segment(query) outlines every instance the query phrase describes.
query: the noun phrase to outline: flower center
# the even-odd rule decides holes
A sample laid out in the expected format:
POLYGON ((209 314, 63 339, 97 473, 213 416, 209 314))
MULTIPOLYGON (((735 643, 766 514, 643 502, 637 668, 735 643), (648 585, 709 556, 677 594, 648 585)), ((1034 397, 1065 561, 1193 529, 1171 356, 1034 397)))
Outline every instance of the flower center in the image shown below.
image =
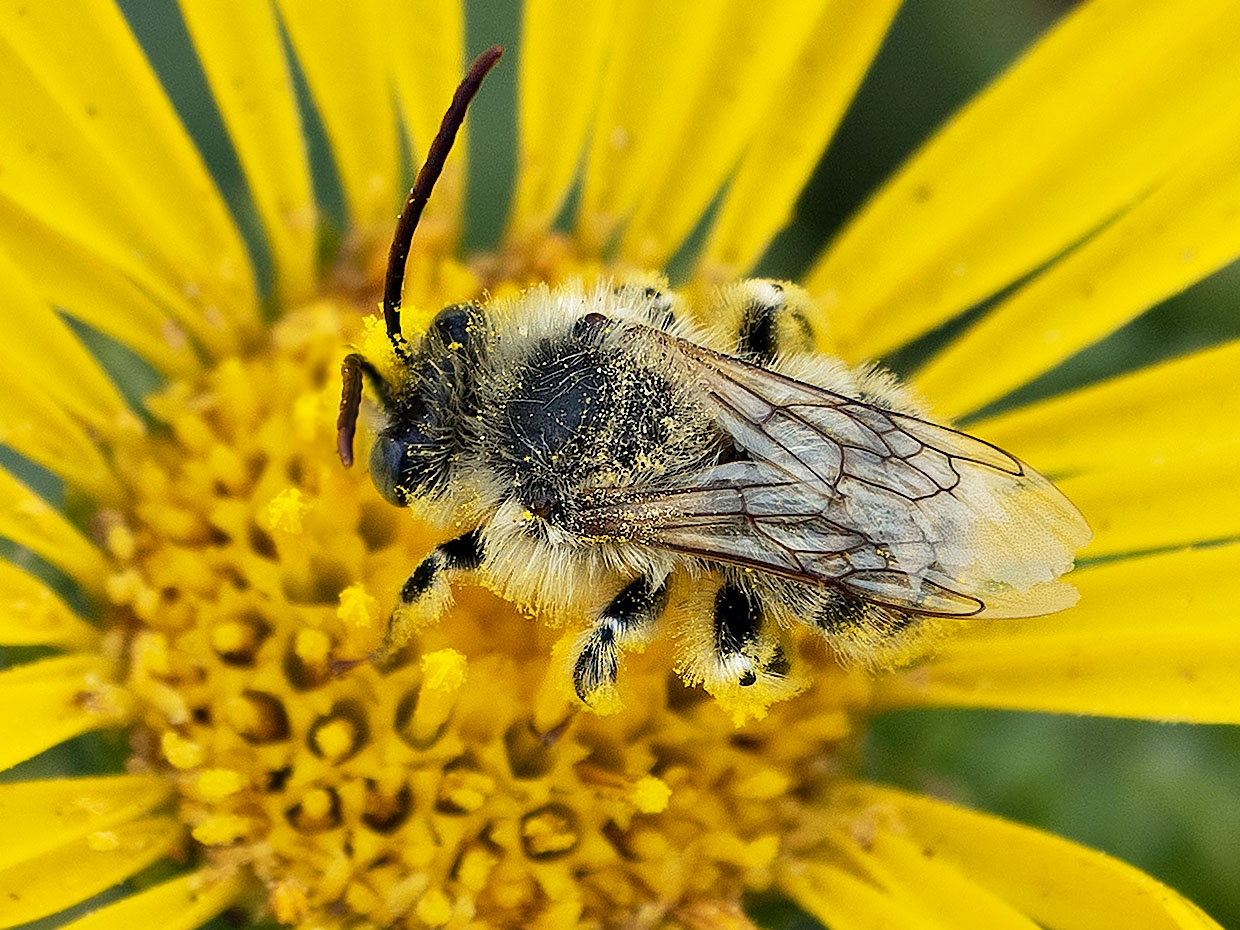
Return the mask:
POLYGON ((458 584, 457 606, 390 665, 356 664, 378 643, 403 579, 436 540, 407 513, 382 501, 361 469, 343 470, 333 453, 343 321, 357 319, 355 310, 324 301, 285 316, 255 357, 227 359, 194 383, 176 383, 149 404, 162 426, 115 451, 132 496, 125 508, 100 514, 99 527, 117 566, 107 585, 112 642, 127 655, 127 686, 140 700, 135 766, 165 773, 179 785, 178 807, 201 855, 223 867, 246 869, 265 887, 267 908, 279 923, 308 925, 362 920, 382 924, 502 923, 516 913, 557 926, 651 908, 682 920, 715 906, 734 907, 742 890, 767 886, 777 856, 813 842, 811 804, 835 774, 840 743, 850 732, 850 709, 864 705, 863 685, 811 651, 815 681, 804 693, 742 729, 700 689, 688 689, 671 670, 670 648, 659 643, 626 659, 627 707, 614 716, 600 717, 574 703, 560 634, 474 585, 458 584))

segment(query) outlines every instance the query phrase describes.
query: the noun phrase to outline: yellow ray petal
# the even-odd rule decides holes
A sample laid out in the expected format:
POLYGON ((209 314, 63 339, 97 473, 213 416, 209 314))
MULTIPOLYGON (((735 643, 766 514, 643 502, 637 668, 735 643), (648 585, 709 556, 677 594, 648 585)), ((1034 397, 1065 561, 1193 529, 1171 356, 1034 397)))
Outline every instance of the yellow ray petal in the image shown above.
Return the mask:
POLYGON ((120 775, 103 777, 43 780, 0 785, 0 819, 5 825, 5 841, 0 846, 0 871, 18 863, 27 861, 87 835, 130 821, 157 806, 171 796, 173 785, 169 780, 153 776, 120 775))
POLYGON ((899 901, 860 878, 841 868, 823 864, 811 864, 785 870, 779 881, 779 888, 788 895, 804 910, 834 930, 953 930, 937 922, 905 901, 899 901))
MULTIPOLYGON (((400 109, 413 149, 415 170, 421 163, 466 66, 464 58, 464 5, 457 0, 424 0, 415 4, 399 0, 382 0, 381 7, 387 41, 386 50, 396 84, 400 109)), ((447 162, 419 226, 416 248, 454 248, 463 215, 467 137, 467 126, 461 126, 452 156, 447 162)), ((394 217, 400 206, 399 201, 389 207, 389 216, 394 217)))
POLYGON ((125 408, 125 403, 113 383, 65 322, 40 300, 34 286, 26 275, 4 252, 0 251, 0 295, 4 295, 0 313, 6 340, 0 354, 6 366, 10 365, 52 397, 67 411, 94 425, 110 428, 125 408))
POLYGON ((0 870, 0 927, 11 927, 61 911, 122 881, 164 856, 181 842, 183 828, 171 818, 151 818, 104 830, 66 844, 37 858, 0 870))
POLYGON ((1141 552, 1161 548, 1240 537, 1240 459, 1226 456, 1202 460, 1189 455, 1178 454, 1138 467, 1119 467, 1066 478, 1057 485, 1080 509, 1094 530, 1094 538, 1081 554, 1086 557, 1141 552))
POLYGON ((221 114, 231 136, 272 249, 280 297, 286 305, 307 298, 314 285, 317 212, 301 122, 275 12, 268 3, 234 2, 225 5, 207 0, 180 0, 180 8, 221 114))
POLYGON ((1240 544, 1182 551, 1108 563, 1074 573, 1071 577, 1082 595, 1077 607, 1050 617, 976 624, 943 645, 924 665, 875 680, 875 699, 879 706, 939 705, 989 707, 1222 723, 1240 723, 1240 695, 1234 685, 1240 673, 1240 641, 1235 626, 1233 579, 1240 570, 1240 544))
POLYGON ((1139 470, 1177 454, 1204 460, 1240 458, 1240 377, 1240 341, 1149 367, 969 425, 969 431, 1015 453, 1047 474, 1068 475, 1128 467, 1139 470))
POLYGON ((30 645, 41 644, 65 646, 76 649, 90 646, 98 640, 98 631, 72 611, 57 594, 41 581, 28 572, 0 559, 0 643, 8 645, 30 645))
POLYGON ((1128 865, 1096 851, 1040 831, 924 797, 869 785, 843 785, 832 795, 836 804, 854 809, 854 832, 907 834, 926 856, 941 858, 991 890, 1042 925, 1062 930, 1094 930, 1101 927, 1122 927, 1126 930, 1211 930, 1219 926, 1169 888, 1128 865))
POLYGON ((73 655, 37 661, 0 672, 0 706, 9 710, 0 716, 0 770, 6 769, 74 736, 93 730, 120 725, 126 718, 128 711, 125 693, 109 682, 111 666, 99 656, 73 655))
POLYGON ((362 0, 347 4, 323 3, 318 0, 279 0, 278 7, 331 143, 358 247, 364 249, 386 239, 403 200, 399 174, 399 142, 385 35, 392 25, 383 21, 378 0, 362 0))
POLYGON ((1240 256, 1240 172, 1240 133, 1231 130, 1224 139, 1196 153, 1148 196, 1103 231, 991 311, 916 374, 917 385, 947 416, 957 416, 999 397, 1054 366, 1085 346, 1092 344, 1155 303, 1178 292, 1240 256))
POLYGON ((0 442, 49 470, 96 500, 115 501, 122 496, 121 487, 93 437, 53 399, 20 372, 0 367, 0 442))
POLYGON ((0 188, 57 228, 156 288, 162 286, 172 294, 194 294, 202 312, 216 317, 219 330, 229 321, 249 321, 255 317, 256 293, 247 254, 221 196, 114 2, 90 0, 76 6, 70 18, 54 7, 41 4, 4 6, 0 11, 0 84, 6 88, 4 105, 18 109, 2 120, 9 129, 0 188))
POLYGON ((75 240, 64 236, 8 200, 0 196, 0 249, 9 256, 5 264, 21 269, 22 277, 45 304, 61 309, 130 347, 155 367, 170 374, 185 374, 197 368, 199 363, 186 333, 202 334, 206 324, 201 311, 186 301, 163 307, 118 270, 75 240))
POLYGON ((899 5, 899 0, 830 0, 792 70, 768 107, 723 199, 702 254, 698 273, 709 282, 720 283, 751 270, 778 230, 788 223, 797 197, 812 172, 869 65, 899 5))
POLYGON ((677 135, 698 93, 731 0, 634 0, 619 9, 588 155, 576 238, 588 251, 601 249, 632 210, 655 166, 665 158, 664 145, 677 135))
POLYGON ((1038 930, 1037 925, 989 890, 978 884, 953 864, 928 855, 905 836, 884 832, 860 840, 849 833, 841 833, 835 844, 867 877, 891 896, 913 908, 923 911, 940 925, 951 930, 1038 930))
POLYGON ((102 586, 106 564, 102 555, 62 514, 6 471, 0 469, 0 535, 26 547, 67 573, 88 590, 96 591, 102 586))
POLYGON ((733 169, 746 146, 810 40, 815 36, 825 0, 768 0, 762 3, 734 3, 729 6, 698 80, 698 88, 682 121, 660 140, 661 155, 650 164, 650 172, 644 179, 621 244, 621 257, 640 267, 658 267, 666 261, 690 231, 733 169))
POLYGON ((508 236, 517 243, 539 236, 549 229, 563 206, 579 167, 581 154, 597 103, 604 69, 614 38, 614 25, 619 3, 611 0, 585 5, 569 0, 531 0, 523 6, 518 127, 520 135, 516 191, 508 236))
POLYGON ((145 890, 93 912, 84 917, 63 926, 62 930, 131 930, 136 927, 145 930, 193 930, 224 910, 240 896, 245 884, 239 875, 222 878, 205 870, 188 874, 145 890))
POLYGON ((828 311, 839 350, 849 358, 878 355, 935 326, 1067 248, 1133 202, 1211 134, 1235 98, 1240 46, 1231 39, 1240 27, 1240 8, 1226 0, 1185 0, 1181 2, 1094 0, 1079 7, 985 92, 971 102, 876 195, 812 269, 807 284, 828 311))

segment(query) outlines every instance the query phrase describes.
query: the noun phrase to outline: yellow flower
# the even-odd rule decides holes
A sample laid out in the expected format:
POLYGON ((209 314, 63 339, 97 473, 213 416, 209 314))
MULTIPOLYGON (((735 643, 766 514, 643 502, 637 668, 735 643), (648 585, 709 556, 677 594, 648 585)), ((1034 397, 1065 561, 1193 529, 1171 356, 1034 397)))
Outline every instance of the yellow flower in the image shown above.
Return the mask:
MULTIPOLYGON (((1216 927, 1178 894, 1116 860, 1033 829, 857 779, 852 759, 868 717, 891 708, 971 706, 1222 723, 1240 722, 1240 638, 1230 581, 1240 566, 1239 345, 1222 345, 968 425, 1056 477, 1097 533, 1076 575, 1081 605, 1053 617, 973 625, 914 668, 875 675, 841 671, 819 647, 804 692, 739 727, 717 701, 671 677, 667 643, 628 658, 624 707, 607 717, 576 709, 555 633, 475 586, 459 585, 456 607, 393 668, 332 669, 373 649, 403 577, 435 540, 333 458, 338 364, 347 347, 383 339, 362 320, 373 309, 391 220, 402 198, 402 124, 418 161, 465 66, 463 12, 456 3, 181 2, 181 12, 239 163, 261 233, 243 238, 248 206, 224 199, 119 10, 108 0, 84 0, 70 11, 37 2, 0 6, 0 280, 6 336, 0 368, 0 436, 8 450, 0 476, 0 535, 14 543, 0 569, 0 642, 30 648, 0 676, 0 767, 24 764, 0 790, 0 927, 55 914, 131 877, 131 895, 97 902, 74 928, 195 927, 224 910, 301 927, 749 927, 742 896, 774 889, 833 927, 1216 927), (321 215, 293 75, 299 69, 330 146, 349 224, 335 259, 320 267, 321 215), (123 774, 48 780, 35 756, 82 733, 118 728, 129 733, 123 774), (102 363, 121 345, 165 379, 132 407, 102 363)), ((824 348, 854 363, 892 351, 996 294, 995 306, 918 371, 914 383, 946 418, 978 411, 1240 254, 1240 129, 1232 116, 1240 69, 1240 14, 1233 3, 1089 1, 1067 17, 925 145, 854 218, 806 274, 824 348)), ((417 237, 406 289, 410 331, 444 303, 563 277, 661 268, 702 224, 690 292, 748 274, 790 212, 895 13, 895 0, 778 0, 762 3, 529 0, 518 55, 519 174, 504 244, 467 263, 456 250, 465 198, 463 146, 454 153, 417 237), (553 231, 583 164, 571 235, 553 231)))

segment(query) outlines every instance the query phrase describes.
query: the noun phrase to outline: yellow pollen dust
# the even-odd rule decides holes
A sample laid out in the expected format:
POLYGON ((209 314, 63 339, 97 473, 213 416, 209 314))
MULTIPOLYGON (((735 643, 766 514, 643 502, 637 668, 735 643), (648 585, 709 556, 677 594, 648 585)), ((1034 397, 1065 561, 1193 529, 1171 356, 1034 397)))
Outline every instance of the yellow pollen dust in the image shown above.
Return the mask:
POLYGON ((650 814, 660 813, 667 808, 671 794, 671 789, 661 780, 654 776, 647 775, 640 778, 633 788, 632 795, 633 803, 641 813, 650 814))
POLYGON ((250 827, 250 823, 248 819, 242 816, 232 815, 215 815, 208 818, 192 830, 192 836, 199 842, 207 846, 220 846, 232 844, 246 835, 250 827))
POLYGON ((357 735, 354 727, 348 720, 338 719, 330 722, 315 731, 313 735, 314 746, 322 756, 331 761, 338 761, 348 754, 354 747, 357 735))
POLYGON ((165 730, 161 735, 161 749, 166 760, 176 768, 181 769, 193 769, 200 765, 204 756, 204 749, 199 745, 182 737, 176 732, 172 730, 165 730))
POLYGON ((340 593, 337 615, 344 623, 356 627, 370 627, 376 620, 378 615, 378 600, 368 593, 363 585, 357 584, 346 588, 340 593))
MULTIPOLYGON (((374 355, 379 371, 393 373, 381 322, 359 323, 357 309, 323 301, 287 314, 252 357, 228 359, 193 381, 175 382, 148 402, 152 416, 171 428, 122 437, 114 451, 118 474, 129 480, 132 502, 108 521, 99 542, 114 562, 106 583, 107 615, 125 649, 123 691, 106 698, 137 721, 135 769, 163 774, 177 786, 176 812, 194 839, 189 856, 223 871, 243 871, 261 891, 254 916, 306 929, 332 926, 621 926, 631 915, 675 903, 680 913, 703 912, 769 886, 776 864, 819 841, 813 807, 835 776, 834 760, 868 694, 824 655, 801 656, 815 671, 806 692, 740 729, 714 699, 673 675, 670 635, 623 659, 620 684, 606 715, 584 708, 574 696, 562 644, 567 632, 523 615, 467 578, 454 580, 455 607, 380 666, 367 659, 379 646, 402 584, 421 558, 442 538, 378 497, 362 464, 346 471, 335 457, 335 407, 340 361, 352 344, 374 355)), ((367 461, 368 431, 358 432, 357 462, 367 461)), ((409 314, 419 320, 463 290, 409 314)), ((103 832, 88 841, 106 848, 103 832)))
POLYGON ((87 846, 91 851, 98 852, 109 852, 118 849, 120 845, 120 839, 114 831, 97 831, 87 836, 87 846))
POLYGON ((289 533, 301 533, 303 528, 303 519, 311 506, 305 501, 303 493, 298 488, 285 488, 266 507, 266 518, 272 529, 289 533))
POLYGON ((242 790, 247 784, 247 780, 242 773, 228 769, 214 768, 202 771, 199 775, 197 781, 197 788, 200 795, 205 798, 213 800, 219 800, 242 790))

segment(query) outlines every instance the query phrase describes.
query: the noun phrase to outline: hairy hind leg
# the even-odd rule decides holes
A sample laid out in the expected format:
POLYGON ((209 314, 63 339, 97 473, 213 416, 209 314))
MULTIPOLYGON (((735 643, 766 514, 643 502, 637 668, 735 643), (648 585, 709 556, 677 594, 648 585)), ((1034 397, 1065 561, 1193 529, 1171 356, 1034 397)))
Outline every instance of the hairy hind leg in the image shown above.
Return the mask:
POLYGON ((481 567, 484 557, 481 529, 476 529, 435 547, 414 570, 401 588, 400 601, 390 618, 383 642, 372 654, 372 658, 380 660, 387 658, 404 646, 416 629, 434 622, 451 603, 450 576, 458 572, 475 570, 481 567))
POLYGON ((678 671, 688 685, 700 684, 735 716, 759 715, 771 703, 792 696, 804 686, 805 679, 794 666, 794 646, 776 617, 782 615, 777 606, 766 602, 774 594, 743 571, 726 570, 713 585, 707 578, 690 598, 691 611, 687 612, 679 632, 678 671))
POLYGON ((722 320, 734 340, 734 351, 737 356, 758 365, 769 367, 778 356, 813 351, 816 340, 808 318, 812 305, 808 294, 801 288, 794 285, 763 279, 754 279, 741 282, 723 291, 719 305, 710 311, 711 318, 722 320))
POLYGON ((714 603, 713 617, 715 664, 720 679, 730 679, 740 687, 748 688, 756 684, 760 675, 768 674, 782 676, 788 672, 788 661, 781 644, 772 641, 771 633, 764 626, 764 611, 760 600, 756 594, 733 582, 725 582, 717 591, 714 603))
POLYGON ((574 690, 584 703, 598 706, 601 697, 615 687, 618 670, 619 651, 626 643, 646 632, 662 613, 667 601, 667 581, 641 576, 628 584, 608 603, 587 633, 582 637, 573 667, 574 690))
POLYGON ((668 288, 666 280, 661 275, 649 274, 639 274, 628 279, 613 288, 613 292, 634 305, 642 307, 650 324, 658 329, 668 330, 672 328, 680 314, 679 299, 675 291, 668 288))

